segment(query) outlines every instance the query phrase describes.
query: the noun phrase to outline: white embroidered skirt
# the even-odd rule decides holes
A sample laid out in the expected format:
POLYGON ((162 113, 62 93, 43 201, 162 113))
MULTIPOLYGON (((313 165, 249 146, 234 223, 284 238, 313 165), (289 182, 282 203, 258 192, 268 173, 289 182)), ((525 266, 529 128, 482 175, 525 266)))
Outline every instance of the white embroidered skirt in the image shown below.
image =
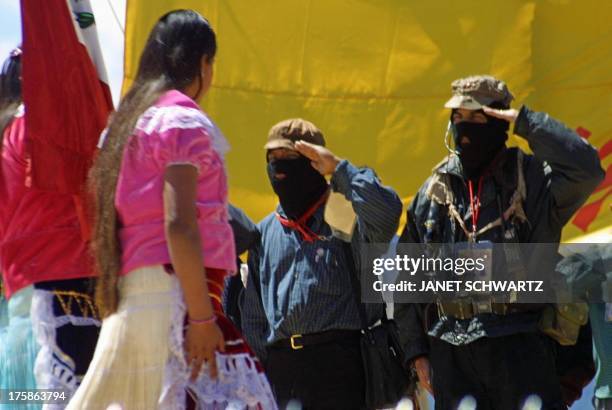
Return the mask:
POLYGON ((144 410, 161 409, 178 410, 186 407, 188 393, 198 409, 254 409, 273 410, 277 408, 269 384, 257 360, 244 343, 236 330, 226 332, 229 321, 221 316, 217 318, 227 343, 226 354, 217 353, 218 379, 212 381, 204 367, 195 383, 189 381, 189 369, 185 363, 183 351, 183 334, 185 310, 178 281, 174 275, 167 274, 162 266, 151 266, 137 269, 122 277, 119 282, 120 300, 117 312, 104 319, 97 347, 89 369, 75 395, 69 403, 68 410, 103 409, 144 410), (245 347, 236 349, 241 343, 245 347))

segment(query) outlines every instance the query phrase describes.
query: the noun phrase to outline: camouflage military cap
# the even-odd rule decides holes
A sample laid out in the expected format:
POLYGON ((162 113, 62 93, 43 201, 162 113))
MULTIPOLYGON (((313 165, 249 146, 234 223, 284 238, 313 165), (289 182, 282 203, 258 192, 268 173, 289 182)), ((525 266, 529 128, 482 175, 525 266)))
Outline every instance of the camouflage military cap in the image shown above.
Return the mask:
POLYGON ((484 106, 488 106, 494 102, 502 103, 505 107, 510 107, 510 103, 514 98, 507 86, 504 82, 488 75, 477 75, 456 80, 452 82, 451 86, 453 95, 445 104, 445 108, 461 108, 473 110, 481 109, 484 106))

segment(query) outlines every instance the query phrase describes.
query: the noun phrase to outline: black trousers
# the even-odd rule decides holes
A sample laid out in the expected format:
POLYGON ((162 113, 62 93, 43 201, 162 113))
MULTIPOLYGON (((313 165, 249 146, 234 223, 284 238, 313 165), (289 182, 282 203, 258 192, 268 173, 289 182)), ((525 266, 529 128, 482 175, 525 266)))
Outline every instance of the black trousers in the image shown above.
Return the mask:
POLYGON ((436 410, 457 409, 462 400, 469 396, 476 401, 478 410, 520 410, 526 399, 534 394, 538 396, 543 410, 566 408, 562 401, 560 385, 555 366, 555 342, 546 336, 538 333, 524 333, 494 338, 482 338, 465 346, 455 346, 435 338, 431 338, 430 362, 433 370, 432 377, 436 410))
POLYGON ((299 402, 302 407, 291 405, 291 409, 317 410, 322 409, 332 409, 355 410, 364 408, 365 388, 364 374, 358 338, 353 338, 348 340, 340 340, 318 345, 307 346, 298 350, 270 347, 268 351, 266 366, 267 375, 277 400, 281 409, 286 409, 289 402, 299 402))

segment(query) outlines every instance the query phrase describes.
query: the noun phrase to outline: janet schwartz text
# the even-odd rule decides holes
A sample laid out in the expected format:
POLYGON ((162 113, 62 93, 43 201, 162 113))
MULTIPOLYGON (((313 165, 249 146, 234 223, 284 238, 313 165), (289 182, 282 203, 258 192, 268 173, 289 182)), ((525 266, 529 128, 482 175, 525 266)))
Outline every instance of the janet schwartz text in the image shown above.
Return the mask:
POLYGON ((377 292, 479 292, 487 293, 492 292, 544 292, 543 285, 543 281, 537 280, 496 281, 494 280, 468 280, 464 281, 454 280, 447 280, 443 281, 431 280, 425 281, 418 283, 407 281, 401 281, 394 283, 385 283, 381 280, 373 281, 373 289, 377 292))

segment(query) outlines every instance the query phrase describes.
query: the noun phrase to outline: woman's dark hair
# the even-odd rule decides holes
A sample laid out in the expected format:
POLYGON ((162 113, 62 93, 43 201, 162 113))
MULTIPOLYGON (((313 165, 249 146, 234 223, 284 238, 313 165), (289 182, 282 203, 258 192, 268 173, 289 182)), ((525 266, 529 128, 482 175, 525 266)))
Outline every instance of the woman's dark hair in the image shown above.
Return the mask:
POLYGON ((96 288, 96 301, 104 317, 116 311, 118 303, 117 277, 121 267, 121 250, 118 234, 119 223, 115 207, 115 193, 125 145, 133 131, 140 115, 156 102, 163 93, 172 89, 183 90, 195 81, 201 79, 201 62, 204 55, 211 64, 216 52, 216 40, 215 35, 207 20, 193 10, 176 10, 166 14, 159 19, 149 36, 140 60, 136 77, 133 84, 121 102, 117 110, 110 118, 104 144, 90 172, 90 188, 94 196, 94 225, 92 243, 96 270, 99 276, 96 288))
POLYGON ((0 147, 5 129, 9 124, 13 118, 19 106, 22 102, 21 83, 21 50, 19 47, 11 51, 9 58, 5 60, 0 73, 0 147))

